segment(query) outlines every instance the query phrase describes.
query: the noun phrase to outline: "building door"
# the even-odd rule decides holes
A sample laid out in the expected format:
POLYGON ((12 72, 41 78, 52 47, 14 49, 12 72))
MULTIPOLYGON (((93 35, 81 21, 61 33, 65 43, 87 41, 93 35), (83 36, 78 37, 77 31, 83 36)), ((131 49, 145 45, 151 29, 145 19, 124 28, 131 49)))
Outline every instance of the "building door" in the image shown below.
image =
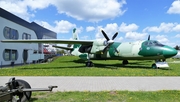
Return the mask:
POLYGON ((24 48, 23 55, 23 62, 26 63, 28 58, 28 50, 25 50, 24 48))

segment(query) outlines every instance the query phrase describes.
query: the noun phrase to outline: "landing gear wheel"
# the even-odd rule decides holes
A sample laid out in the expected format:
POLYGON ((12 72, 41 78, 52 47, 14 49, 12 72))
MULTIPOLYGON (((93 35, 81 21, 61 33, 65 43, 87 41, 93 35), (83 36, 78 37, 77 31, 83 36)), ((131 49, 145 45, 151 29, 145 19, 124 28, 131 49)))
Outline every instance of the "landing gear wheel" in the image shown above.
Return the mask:
POLYGON ((157 67, 155 63, 153 64, 152 65, 153 70, 154 69, 158 68, 157 67))
POLYGON ((128 64, 128 60, 123 60, 122 64, 124 65, 128 64))
POLYGON ((92 61, 88 61, 87 63, 86 61, 86 67, 93 67, 94 65, 92 61))
MULTIPOLYGON (((18 97, 18 99, 19 97, 18 102, 28 102, 26 101, 30 100, 32 92, 30 91, 28 92, 18 92, 12 97, 18 97)), ((17 88, 21 86, 24 88, 29 88, 30 90, 31 86, 29 85, 30 84, 23 80, 16 80, 18 84, 17 87, 17 88)))

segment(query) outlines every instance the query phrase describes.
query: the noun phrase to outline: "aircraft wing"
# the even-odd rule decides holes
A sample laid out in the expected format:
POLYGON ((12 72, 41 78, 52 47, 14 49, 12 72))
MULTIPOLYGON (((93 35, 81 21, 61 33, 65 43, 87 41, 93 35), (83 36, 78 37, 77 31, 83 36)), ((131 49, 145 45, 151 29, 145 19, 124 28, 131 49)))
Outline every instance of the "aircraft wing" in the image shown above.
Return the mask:
POLYGON ((33 39, 29 40, 1 40, 1 42, 6 43, 49 43, 56 44, 54 43, 59 44, 78 44, 89 45, 93 43, 93 40, 72 40, 58 39, 33 39))
POLYGON ((73 48, 61 46, 57 46, 53 45, 53 47, 58 48, 64 49, 67 50, 73 50, 73 48))

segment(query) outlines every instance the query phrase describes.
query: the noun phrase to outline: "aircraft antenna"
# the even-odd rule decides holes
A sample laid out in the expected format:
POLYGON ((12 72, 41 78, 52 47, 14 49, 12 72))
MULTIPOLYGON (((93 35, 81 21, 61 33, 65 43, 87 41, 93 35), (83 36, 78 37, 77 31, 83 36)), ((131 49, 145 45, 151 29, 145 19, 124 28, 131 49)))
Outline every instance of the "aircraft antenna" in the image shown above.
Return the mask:
POLYGON ((150 40, 150 34, 148 37, 148 40, 150 40))

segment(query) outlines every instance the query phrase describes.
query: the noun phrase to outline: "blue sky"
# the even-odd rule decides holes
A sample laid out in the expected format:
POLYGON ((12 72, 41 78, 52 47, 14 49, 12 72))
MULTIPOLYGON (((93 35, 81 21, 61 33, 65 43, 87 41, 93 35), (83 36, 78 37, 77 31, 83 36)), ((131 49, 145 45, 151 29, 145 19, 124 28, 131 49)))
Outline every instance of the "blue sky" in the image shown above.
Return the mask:
POLYGON ((126 42, 130 42, 140 40, 146 40, 148 37, 148 35, 151 35, 151 39, 157 40, 164 44, 170 45, 171 46, 180 45, 180 0, 0 0, 0 7, 30 22, 34 21, 35 22, 57 33, 57 39, 70 39, 72 36, 72 29, 76 28, 79 35, 79 39, 84 40, 102 39, 104 38, 100 31, 101 28, 107 33, 109 37, 112 37, 115 32, 118 32, 119 34, 115 40, 115 41, 126 42))

